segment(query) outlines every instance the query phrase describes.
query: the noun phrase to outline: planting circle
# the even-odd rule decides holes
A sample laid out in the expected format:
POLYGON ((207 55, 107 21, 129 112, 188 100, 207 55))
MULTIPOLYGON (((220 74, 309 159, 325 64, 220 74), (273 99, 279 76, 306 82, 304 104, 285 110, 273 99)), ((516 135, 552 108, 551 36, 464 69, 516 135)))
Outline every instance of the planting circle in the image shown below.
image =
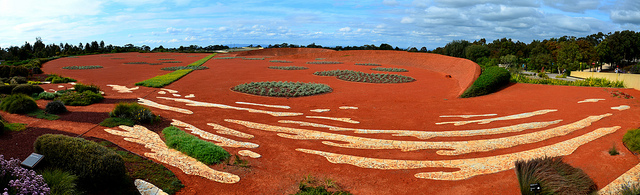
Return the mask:
POLYGON ((272 81, 270 82, 254 82, 241 84, 234 87, 231 89, 234 91, 256 95, 264 96, 279 97, 297 97, 308 96, 327 93, 331 92, 332 88, 324 84, 312 83, 292 82, 272 81))

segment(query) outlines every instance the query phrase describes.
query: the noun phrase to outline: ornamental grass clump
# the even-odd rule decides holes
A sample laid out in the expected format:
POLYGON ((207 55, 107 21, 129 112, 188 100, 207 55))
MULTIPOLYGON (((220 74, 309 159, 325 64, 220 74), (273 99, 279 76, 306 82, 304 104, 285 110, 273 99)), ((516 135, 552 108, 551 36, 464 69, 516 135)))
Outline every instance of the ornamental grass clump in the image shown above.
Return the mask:
POLYGON ((60 101, 56 100, 57 101, 52 101, 48 103, 47 104, 45 108, 45 112, 49 114, 59 114, 67 112, 67 110, 64 104, 60 101))
POLYGON ((408 72, 408 70, 401 68, 385 68, 377 67, 375 68, 370 69, 373 70, 380 71, 391 72, 408 72))
POLYGON ((50 188, 51 195, 67 195, 80 194, 76 187, 77 187, 78 177, 70 172, 59 169, 48 169, 41 172, 41 174, 47 184, 50 188))
POLYGON ((42 176, 43 175, 37 175, 35 171, 20 167, 21 161, 17 159, 13 159, 5 160, 3 155, 0 154, 0 191, 3 195, 6 194, 50 194, 50 189, 42 176))
POLYGON ((295 66, 270 66, 267 68, 271 69, 288 70, 303 70, 308 69, 307 67, 295 66))
POLYGON ((55 93, 46 92, 42 92, 38 94, 38 99, 51 100, 53 100, 55 97, 55 93))
POLYGON ((140 124, 153 123, 156 119, 156 115, 154 115, 150 109, 135 102, 129 103, 122 102, 115 105, 115 107, 109 114, 110 117, 115 117, 127 119, 135 122, 140 124))
POLYGON ((633 129, 635 130, 631 130, 627 131, 623 137, 623 140, 622 140, 625 146, 631 151, 635 153, 636 153, 640 152, 640 129, 633 129))
POLYGON ((19 94, 14 94, 3 99, 0 103, 0 110, 1 110, 14 114, 23 114, 28 113, 34 111, 38 108, 36 103, 34 99, 27 95, 18 93, 19 94))
POLYGON ((332 61, 312 61, 310 62, 306 62, 306 64, 342 64, 342 62, 332 61))
POLYGON ((100 87, 96 85, 92 84, 87 85, 79 83, 75 85, 74 88, 76 92, 81 93, 86 91, 90 91, 94 93, 100 94, 100 87))
POLYGON ((58 100, 62 102, 66 105, 73 106, 86 106, 92 104, 97 103, 103 100, 104 98, 101 94, 92 92, 93 91, 87 90, 86 91, 79 93, 81 92, 73 91, 66 91, 60 94, 55 100, 58 100))
POLYGON ((491 67, 485 69, 478 78, 461 96, 463 98, 473 97, 485 95, 495 92, 509 84, 510 79, 510 75, 509 71, 505 69, 500 67, 495 66, 491 67))
POLYGON ((225 160, 230 157, 230 154, 222 148, 210 142, 200 139, 193 135, 187 133, 174 126, 164 128, 162 132, 166 140, 167 147, 173 148, 182 152, 208 165, 217 164, 225 160))
POLYGON ((319 94, 328 93, 333 90, 327 85, 323 84, 312 83, 292 82, 272 81, 270 82, 254 82, 241 84, 232 88, 233 92, 234 91, 256 95, 276 97, 298 97, 315 95, 319 94))
POLYGON ((597 186, 593 180, 579 168, 575 168, 566 163, 562 162, 562 158, 558 157, 554 158, 550 157, 544 157, 523 161, 519 160, 515 162, 515 169, 518 180, 519 180, 520 190, 523 195, 533 195, 534 193, 530 191, 530 184, 537 183, 541 185, 541 192, 536 194, 591 194, 597 190, 597 186))

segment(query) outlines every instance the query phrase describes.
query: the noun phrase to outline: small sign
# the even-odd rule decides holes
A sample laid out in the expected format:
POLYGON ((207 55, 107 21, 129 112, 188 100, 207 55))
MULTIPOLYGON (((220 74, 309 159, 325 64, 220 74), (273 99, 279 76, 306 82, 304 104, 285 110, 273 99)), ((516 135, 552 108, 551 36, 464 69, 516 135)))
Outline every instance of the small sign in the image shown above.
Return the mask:
POLYGON ((541 187, 540 184, 536 183, 532 183, 534 184, 530 184, 530 191, 534 192, 535 193, 539 193, 541 191, 541 187))
POLYGON ((44 156, 40 154, 34 153, 31 154, 31 155, 24 160, 21 164, 23 166, 25 166, 31 168, 35 167, 43 158, 44 156))

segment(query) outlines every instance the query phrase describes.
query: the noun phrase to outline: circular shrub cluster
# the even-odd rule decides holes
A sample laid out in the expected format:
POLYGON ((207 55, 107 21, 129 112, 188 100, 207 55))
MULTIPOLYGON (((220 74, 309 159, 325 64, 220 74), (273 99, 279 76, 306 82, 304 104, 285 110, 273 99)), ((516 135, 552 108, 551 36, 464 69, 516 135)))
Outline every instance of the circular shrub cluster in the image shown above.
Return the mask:
POLYGON ((313 83, 291 82, 271 81, 273 82, 254 82, 241 84, 232 88, 233 92, 234 91, 256 95, 276 97, 294 97, 309 96, 318 94, 327 93, 331 92, 332 90, 328 85, 322 84, 313 83))
POLYGON ((62 69, 78 70, 95 69, 103 68, 102 66, 94 65, 90 66, 70 66, 62 67, 62 69))
POLYGON ((310 62, 306 62, 306 64, 342 64, 342 62, 332 61, 314 61, 310 62))
POLYGON ((35 101, 30 97, 24 94, 14 94, 3 99, 1 103, 0 104, 0 110, 2 110, 13 114, 15 113, 20 114, 27 113, 33 111, 37 109, 37 105, 35 101))
POLYGON ((41 87, 37 85, 25 84, 21 84, 12 89, 12 94, 23 93, 21 94, 31 95, 34 93, 39 93, 44 92, 44 89, 41 87))
POLYGON ((381 64, 373 63, 355 63, 355 65, 368 66, 381 66, 381 64))
POLYGON ((45 112, 51 114, 58 114, 62 113, 67 112, 67 110, 63 102, 56 100, 48 103, 45 108, 45 112))
POLYGON ((370 69, 373 70, 380 71, 391 72, 408 72, 408 70, 401 68, 385 68, 377 67, 375 68, 370 69))
POLYGON ((288 70, 303 70, 308 69, 307 67, 295 66, 270 66, 267 68, 271 69, 288 70))
POLYGON ((400 75, 392 74, 388 74, 366 73, 357 71, 347 70, 332 70, 330 71, 325 71, 315 72, 314 75, 323 76, 337 76, 337 78, 342 80, 355 82, 378 83, 403 83, 412 82, 416 80, 411 77, 400 75))
POLYGON ((55 94, 54 93, 46 92, 41 92, 40 94, 39 92, 38 99, 51 100, 55 98, 55 94))

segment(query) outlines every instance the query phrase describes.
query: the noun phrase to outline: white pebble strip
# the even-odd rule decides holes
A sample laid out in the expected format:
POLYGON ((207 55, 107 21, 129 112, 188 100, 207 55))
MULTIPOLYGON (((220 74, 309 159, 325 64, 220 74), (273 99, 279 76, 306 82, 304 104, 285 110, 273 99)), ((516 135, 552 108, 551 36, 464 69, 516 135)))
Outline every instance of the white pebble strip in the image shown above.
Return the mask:
POLYGON ((479 117, 496 116, 498 115, 496 114, 483 114, 479 115, 443 115, 438 117, 447 118, 447 117, 454 118, 466 118, 479 117))
POLYGON ((604 99, 587 99, 583 100, 576 103, 585 103, 596 102, 606 100, 604 99))
POLYGON ((141 98, 138 98, 138 102, 139 104, 148 106, 164 110, 168 110, 173 111, 180 113, 187 114, 193 114, 193 112, 189 110, 170 106, 164 105, 154 102, 153 101, 141 98))
POLYGON ((164 88, 160 89, 163 90, 164 90, 170 93, 178 93, 178 91, 164 88))
POLYGON ((174 119, 172 120, 174 121, 170 124, 178 127, 182 127, 194 134, 198 135, 204 139, 210 140, 214 141, 216 145, 223 147, 228 147, 241 148, 239 147, 248 148, 255 148, 259 147, 259 145, 254 143, 237 141, 213 134, 202 130, 190 124, 174 119))
POLYGON ((193 98, 196 96, 194 94, 190 94, 186 96, 184 97, 186 98, 193 98))
POLYGON ((246 150, 241 150, 237 152, 239 153, 238 154, 242 156, 247 156, 253 158, 260 158, 261 156, 261 155, 252 151, 246 150))
POLYGON ((340 106, 339 109, 358 109, 358 107, 348 106, 340 106))
POLYGON ((303 113, 283 112, 275 112, 262 110, 247 108, 237 107, 220 104, 201 102, 185 99, 175 98, 161 97, 157 97, 157 98, 176 101, 176 102, 180 102, 187 103, 186 105, 188 106, 205 107, 210 107, 226 109, 230 109, 246 111, 253 113, 257 113, 268 114, 274 116, 280 117, 281 116, 296 116, 303 115, 303 113))
POLYGON ((331 117, 315 116, 306 116, 306 118, 310 118, 323 119, 339 121, 349 123, 355 124, 359 124, 360 123, 359 121, 351 120, 351 118, 339 118, 331 117))
POLYGON ((245 133, 225 127, 224 126, 213 123, 207 123, 207 125, 212 126, 215 130, 219 130, 215 132, 222 134, 231 135, 238 137, 249 139, 253 138, 254 136, 250 134, 245 133))
POLYGON ((134 183, 136 186, 141 195, 169 195, 154 185, 150 183, 140 179, 136 179, 134 182, 134 183))
POLYGON ((494 121, 509 120, 526 118, 538 115, 540 115, 548 113, 558 111, 555 109, 547 109, 545 110, 540 110, 532 112, 513 115, 495 118, 477 120, 465 121, 459 121, 443 122, 435 123, 436 125, 449 124, 453 124, 456 126, 464 125, 472 123, 485 124, 486 124, 490 123, 494 121))
POLYGON ((274 108, 289 109, 291 108, 289 106, 277 105, 260 104, 256 103, 242 102, 234 102, 237 104, 251 105, 258 106, 274 108))
POLYGON ((180 97, 182 95, 176 94, 171 94, 175 97, 180 97))
POLYGON ((132 93, 133 90, 135 90, 139 89, 139 87, 127 88, 126 86, 112 85, 108 84, 107 86, 112 87, 112 90, 117 91, 120 93, 132 93))
POLYGON ((313 112, 317 112, 320 113, 324 112, 328 112, 331 110, 329 109, 314 109, 309 111, 313 112))
POLYGON ((610 108, 612 109, 621 111, 625 110, 630 109, 630 106, 626 105, 620 105, 622 106, 612 107, 610 108))
POLYGON ((638 164, 624 173, 616 179, 598 191, 598 194, 603 195, 615 195, 620 194, 624 186, 630 187, 631 185, 635 185, 640 184, 640 177, 637 176, 640 175, 640 164, 638 164))
POLYGON ((168 92, 164 91, 158 91, 158 94, 166 94, 168 92))

